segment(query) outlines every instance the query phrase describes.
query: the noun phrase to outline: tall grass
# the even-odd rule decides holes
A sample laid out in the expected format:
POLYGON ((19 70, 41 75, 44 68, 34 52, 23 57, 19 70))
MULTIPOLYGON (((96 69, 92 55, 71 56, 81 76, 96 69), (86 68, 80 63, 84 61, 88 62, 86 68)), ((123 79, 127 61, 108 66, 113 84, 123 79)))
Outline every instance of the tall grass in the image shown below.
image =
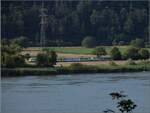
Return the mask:
POLYGON ((52 75, 65 74, 69 74, 86 73, 104 73, 121 72, 131 72, 146 71, 150 71, 150 62, 142 61, 143 62, 136 63, 136 65, 127 64, 123 65, 112 65, 108 64, 94 65, 96 66, 90 65, 85 65, 77 63, 71 65, 67 67, 59 67, 51 68, 53 67, 41 68, 30 68, 13 68, 15 69, 2 68, 2 76, 15 76, 32 75, 52 75))

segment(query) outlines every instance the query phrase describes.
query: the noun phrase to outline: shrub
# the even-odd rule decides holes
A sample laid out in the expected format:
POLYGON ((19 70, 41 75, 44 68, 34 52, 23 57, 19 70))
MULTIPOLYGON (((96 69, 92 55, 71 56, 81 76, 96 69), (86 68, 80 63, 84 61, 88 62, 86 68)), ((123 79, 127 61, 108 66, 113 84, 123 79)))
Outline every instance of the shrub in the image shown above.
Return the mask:
POLYGON ((131 59, 136 60, 140 58, 139 52, 138 54, 139 49, 134 47, 129 47, 129 49, 128 47, 124 53, 123 57, 125 58, 123 59, 131 59))
POLYGON ((121 60, 122 55, 121 54, 121 53, 117 47, 113 47, 111 51, 110 52, 110 56, 111 56, 113 60, 121 60))
POLYGON ((25 61, 23 56, 19 55, 14 55, 13 57, 15 62, 15 66, 20 67, 20 66, 24 66, 25 65, 25 61))
POLYGON ((145 43, 144 45, 144 40, 142 39, 137 38, 137 39, 131 41, 130 44, 135 47, 144 47, 145 43))
POLYGON ((137 63, 143 65, 150 64, 150 60, 141 60, 137 63))
POLYGON ((113 61, 111 61, 110 60, 109 65, 116 66, 118 65, 113 61))
POLYGON ((52 64, 52 66, 56 64, 57 60, 57 55, 55 51, 50 51, 49 56, 50 54, 50 60, 49 58, 50 64, 51 66, 52 64))
POLYGON ((149 57, 149 51, 145 49, 140 49, 138 52, 140 56, 141 59, 148 59, 149 57))
POLYGON ((8 54, 4 54, 3 62, 3 66, 9 68, 14 68, 15 66, 15 62, 13 58, 13 57, 8 54))
POLYGON ((27 47, 27 37, 22 36, 17 38, 16 38, 11 41, 11 42, 13 45, 16 44, 22 47, 27 47))
POLYGON ((71 66, 69 67, 74 67, 72 68, 77 67, 82 67, 84 65, 80 63, 73 63, 69 65, 71 66))
POLYGON ((37 53, 37 65, 40 66, 48 66, 49 60, 49 58, 47 54, 43 53, 39 53, 38 55, 37 53))
POLYGON ((37 65, 42 66, 51 66, 55 65, 57 60, 57 56, 55 52, 53 51, 49 52, 43 53, 45 52, 41 53, 40 52, 37 56, 37 65))
POLYGON ((93 54, 97 55, 98 57, 102 55, 106 55, 107 53, 105 49, 106 48, 101 47, 97 47, 93 50, 93 54))
POLYGON ((82 46, 88 48, 90 48, 95 47, 96 43, 95 39, 92 37, 87 36, 87 37, 84 38, 82 42, 82 46))
POLYGON ((74 73, 76 73, 87 72, 88 70, 86 66, 80 63, 73 63, 69 66, 68 70, 69 68, 69 72, 74 73))
POLYGON ((25 62, 23 57, 19 55, 13 55, 5 54, 3 57, 4 62, 3 60, 3 66, 6 67, 11 68, 23 66, 25 65, 25 62))
POLYGON ((136 64, 132 59, 128 59, 126 62, 126 65, 136 65, 136 64))

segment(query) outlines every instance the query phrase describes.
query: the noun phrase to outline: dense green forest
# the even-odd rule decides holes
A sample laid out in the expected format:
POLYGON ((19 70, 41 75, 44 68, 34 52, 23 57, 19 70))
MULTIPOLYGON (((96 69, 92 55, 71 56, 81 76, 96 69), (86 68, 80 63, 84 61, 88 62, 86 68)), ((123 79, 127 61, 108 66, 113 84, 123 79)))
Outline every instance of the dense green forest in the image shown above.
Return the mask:
MULTIPOLYGON (((67 46, 71 45, 75 46, 76 45, 80 45, 84 37, 89 36, 94 37, 98 45, 110 45, 113 43, 118 43, 122 42, 122 44, 127 44, 132 40, 138 38, 142 38, 146 42, 148 42, 148 24, 149 16, 148 18, 149 10, 149 5, 148 1, 107 1, 103 0, 95 1, 90 0, 78 1, 66 1, 60 0, 62 1, 56 0, 58 1, 45 1, 44 4, 47 11, 47 21, 46 38, 47 46, 55 46, 58 42, 62 43, 67 46)), ((38 46, 40 38, 40 17, 41 1, 1 1, 1 34, 2 38, 13 39, 22 36, 27 37, 27 41, 29 46, 38 46)))

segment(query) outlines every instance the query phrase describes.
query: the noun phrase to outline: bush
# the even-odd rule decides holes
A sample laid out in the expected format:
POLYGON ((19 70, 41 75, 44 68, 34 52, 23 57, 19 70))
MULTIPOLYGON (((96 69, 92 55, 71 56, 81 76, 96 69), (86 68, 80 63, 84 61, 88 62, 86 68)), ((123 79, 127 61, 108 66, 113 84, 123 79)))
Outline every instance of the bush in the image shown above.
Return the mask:
POLYGON ((15 66, 17 67, 24 66, 25 65, 25 61, 23 56, 19 55, 14 55, 13 58, 15 62, 15 66))
POLYGON ((136 64, 132 59, 128 59, 126 62, 126 65, 136 65, 136 64))
POLYGON ((78 73, 87 72, 88 70, 86 66, 80 63, 73 63, 69 66, 68 70, 69 68, 69 72, 74 73, 78 73))
POLYGON ((117 47, 113 47, 111 51, 110 52, 110 56, 111 56, 113 60, 121 60, 122 56, 121 53, 117 47))
POLYGON ((95 47, 96 43, 95 39, 92 37, 88 37, 90 36, 86 37, 85 37, 82 42, 82 46, 88 48, 90 48, 95 47))
POLYGON ((50 54, 50 62, 51 64, 50 65, 52 66, 56 64, 57 60, 57 55, 55 51, 50 51, 49 56, 50 54))
POLYGON ((109 65, 116 66, 118 65, 113 61, 111 61, 110 60, 109 65))
POLYGON ((40 52, 37 56, 37 65, 42 66, 51 66, 55 65, 57 60, 57 56, 55 52, 53 51, 49 52, 43 53, 45 52, 41 53, 40 52))
POLYGON ((140 49, 138 52, 140 56, 141 59, 148 59, 149 57, 149 51, 145 49, 140 49))
POLYGON ((97 47, 93 50, 93 54, 97 55, 98 57, 102 55, 106 55, 107 53, 105 49, 106 48, 101 47, 97 47))
POLYGON ((40 66, 48 66, 49 60, 49 56, 45 53, 41 53, 37 54, 37 65, 40 66))
POLYGON ((23 57, 19 55, 12 55, 6 54, 4 55, 3 56, 3 64, 2 62, 3 65, 2 66, 9 68, 20 67, 25 65, 25 62, 23 57))
POLYGON ((4 54, 4 56, 2 57, 4 57, 2 61, 3 63, 2 62, 3 65, 2 66, 9 68, 14 68, 15 66, 15 62, 13 58, 13 57, 8 54, 4 54))
POLYGON ((130 59, 137 60, 140 58, 139 52, 138 54, 139 49, 134 47, 129 47, 129 48, 125 50, 127 51, 125 51, 123 56, 125 60, 126 59, 130 59))
POLYGON ((69 65, 71 66, 70 67, 76 68, 77 67, 82 67, 84 65, 80 63, 73 63, 69 65))
POLYGON ((143 65, 150 64, 150 60, 141 60, 137 63, 143 65))
POLYGON ((130 44, 135 47, 144 47, 145 43, 144 45, 144 40, 142 39, 137 38, 137 39, 131 41, 130 44))
POLYGON ((28 44, 27 39, 27 37, 22 36, 17 38, 16 38, 11 41, 11 42, 13 45, 16 44, 20 46, 21 47, 27 47, 27 42, 28 44))

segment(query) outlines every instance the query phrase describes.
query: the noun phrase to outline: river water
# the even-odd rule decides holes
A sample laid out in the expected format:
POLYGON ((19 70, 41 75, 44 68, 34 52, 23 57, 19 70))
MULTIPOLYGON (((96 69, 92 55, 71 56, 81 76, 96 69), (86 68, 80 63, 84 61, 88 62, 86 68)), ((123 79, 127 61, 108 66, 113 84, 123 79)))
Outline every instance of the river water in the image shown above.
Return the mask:
POLYGON ((128 96, 130 98, 139 106, 135 109, 134 113, 150 113, 150 72, 141 72, 139 73, 122 73, 100 74, 89 74, 69 75, 47 76, 36 76, 14 77, 2 78, 1 82, 2 90, 2 104, 1 108, 3 113, 100 113, 107 108, 115 110, 115 105, 116 107, 115 101, 110 98, 109 93, 116 91, 124 91, 128 96))

